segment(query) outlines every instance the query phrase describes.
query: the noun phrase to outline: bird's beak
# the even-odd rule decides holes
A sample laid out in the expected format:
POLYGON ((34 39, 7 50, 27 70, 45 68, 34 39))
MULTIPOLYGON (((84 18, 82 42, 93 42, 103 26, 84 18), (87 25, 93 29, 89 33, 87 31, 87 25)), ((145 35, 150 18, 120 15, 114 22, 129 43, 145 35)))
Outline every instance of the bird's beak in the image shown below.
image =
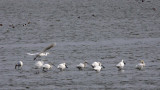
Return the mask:
POLYGON ((67 64, 66 66, 65 64, 66 68, 68 68, 67 64))
POLYGON ((101 66, 104 68, 105 68, 102 64, 101 66))
POLYGON ((49 62, 49 63, 57 68, 55 64, 53 62, 49 62))
POLYGON ((56 67, 57 68, 55 64, 52 63, 52 65, 56 67))
POLYGON ((15 70, 17 66, 18 65, 15 65, 15 70))
POLYGON ((91 65, 92 69, 93 68, 95 67, 91 65))
POLYGON ((124 64, 126 64, 125 61, 124 64))

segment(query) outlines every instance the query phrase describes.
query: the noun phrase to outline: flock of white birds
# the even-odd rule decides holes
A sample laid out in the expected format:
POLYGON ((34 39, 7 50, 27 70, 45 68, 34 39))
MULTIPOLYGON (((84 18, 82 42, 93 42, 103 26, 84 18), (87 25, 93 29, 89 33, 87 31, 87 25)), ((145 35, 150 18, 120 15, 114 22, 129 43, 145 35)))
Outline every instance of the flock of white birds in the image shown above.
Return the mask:
MULTIPOLYGON (((67 68, 69 67, 65 64, 67 63, 62 63, 57 66, 57 67, 52 63, 48 64, 50 63, 46 63, 45 65, 44 61, 40 60, 41 61, 36 61, 35 64, 35 68, 39 68, 38 69, 42 68, 42 70, 46 72, 47 71, 49 70, 54 66, 61 71, 63 71, 67 68)), ((46 56, 50 53, 49 52, 45 52, 56 45, 56 43, 55 43, 53 44, 52 44, 44 49, 44 50, 39 53, 33 53, 35 54, 27 53, 29 55, 35 55, 37 56, 33 59, 36 60, 37 57, 46 56)), ((98 72, 100 72, 102 68, 105 68, 102 64, 101 62, 93 62, 91 65, 93 69, 94 70, 98 72)), ((144 60, 140 60, 140 62, 136 65, 136 69, 142 70, 145 66, 144 60)), ((86 61, 83 62, 85 63, 81 63, 76 66, 79 70, 82 70, 87 67, 88 62, 86 61)), ((124 60, 123 60, 116 65, 116 66, 118 69, 119 70, 123 70, 124 67, 126 63, 125 64, 124 60)), ((22 61, 18 61, 15 65, 15 69, 22 69, 23 63, 22 61)))

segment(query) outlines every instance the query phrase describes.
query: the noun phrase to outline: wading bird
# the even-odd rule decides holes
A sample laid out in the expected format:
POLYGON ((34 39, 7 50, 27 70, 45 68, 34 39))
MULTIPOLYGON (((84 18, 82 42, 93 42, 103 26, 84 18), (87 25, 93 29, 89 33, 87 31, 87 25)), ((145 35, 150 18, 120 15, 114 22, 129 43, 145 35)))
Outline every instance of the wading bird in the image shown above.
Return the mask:
POLYGON ((51 69, 53 66, 49 64, 45 64, 41 67, 43 67, 43 71, 45 71, 45 72, 51 69))
POLYGON ((101 67, 105 68, 102 64, 101 62, 94 62, 91 64, 92 68, 93 68, 97 66, 103 66, 101 67))
POLYGON ((102 66, 95 66, 93 69, 98 72, 100 72, 102 68, 102 66))
POLYGON ((42 61, 36 61, 35 64, 35 68, 37 69, 43 67, 44 62, 42 61))
POLYGON ((60 64, 59 64, 57 68, 61 70, 59 71, 62 71, 67 68, 69 67, 65 64, 67 63, 62 63, 60 64))
POLYGON ((84 63, 81 63, 77 65, 77 68, 80 70, 84 69, 86 67, 88 63, 88 62, 85 61, 84 63))
POLYGON ((123 60, 122 58, 122 61, 117 64, 116 67, 120 70, 122 70, 125 64, 126 64, 123 60))
POLYGON ((17 66, 19 70, 21 68, 22 70, 23 62, 22 61, 18 61, 15 66, 15 69, 17 69, 17 66))
POLYGON ((139 62, 136 66, 137 67, 135 68, 140 70, 144 68, 145 66, 144 60, 140 60, 140 64, 139 62))

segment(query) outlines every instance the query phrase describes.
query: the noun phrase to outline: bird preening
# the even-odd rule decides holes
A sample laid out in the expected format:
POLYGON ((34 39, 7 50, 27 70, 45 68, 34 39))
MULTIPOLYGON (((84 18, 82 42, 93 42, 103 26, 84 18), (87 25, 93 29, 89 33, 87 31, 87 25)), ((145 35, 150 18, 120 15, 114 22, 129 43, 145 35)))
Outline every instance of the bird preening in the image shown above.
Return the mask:
POLYGON ((140 64, 139 62, 136 66, 136 69, 142 70, 145 66, 144 60, 140 60, 140 64))

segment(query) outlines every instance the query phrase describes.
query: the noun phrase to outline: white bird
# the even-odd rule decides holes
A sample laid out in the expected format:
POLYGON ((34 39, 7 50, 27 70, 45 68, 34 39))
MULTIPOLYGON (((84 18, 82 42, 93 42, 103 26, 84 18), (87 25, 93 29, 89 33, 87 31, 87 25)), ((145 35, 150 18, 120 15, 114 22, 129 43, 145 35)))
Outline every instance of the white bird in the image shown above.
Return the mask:
POLYGON ((44 62, 42 61, 36 61, 35 64, 35 68, 39 68, 43 67, 44 62))
POLYGON ((122 61, 117 64, 116 67, 120 70, 122 70, 125 64, 126 64, 123 60, 122 58, 122 61))
POLYGON ((85 61, 84 63, 81 63, 77 65, 77 67, 80 71, 81 70, 87 66, 88 62, 85 61))
POLYGON ((27 53, 27 55, 31 55, 32 56, 40 54, 38 53, 27 53))
POLYGON ((93 62, 91 65, 93 68, 97 66, 99 66, 100 62, 93 62))
POLYGON ((67 63, 63 63, 59 64, 57 68, 61 70, 62 71, 66 68, 67 68, 69 67, 65 64, 67 63))
POLYGON ((95 66, 93 69, 98 72, 100 72, 102 68, 102 66, 95 66))
POLYGON ((136 66, 137 67, 135 68, 140 70, 144 68, 145 66, 144 60, 140 60, 140 64, 139 62, 136 66))
POLYGON ((42 56, 46 56, 51 53, 47 52, 44 52, 42 53, 27 53, 27 54, 32 56, 37 55, 42 56))
POLYGON ((47 52, 43 52, 45 53, 41 53, 38 55, 42 56, 46 56, 51 53, 47 52))
POLYGON ((41 67, 43 67, 43 71, 47 71, 53 67, 53 66, 49 64, 45 64, 41 67))
POLYGON ((23 64, 23 62, 22 61, 18 61, 15 66, 15 68, 16 70, 18 66, 18 69, 22 68, 23 64))
MULTIPOLYGON (((44 53, 48 50, 57 45, 55 44, 57 43, 54 43, 50 45, 42 50, 39 54, 34 57, 34 60, 36 60, 36 58, 40 57, 40 54, 43 53, 44 53)), ((48 55, 48 54, 47 53, 47 55, 48 55)))
POLYGON ((106 68, 100 63, 102 62, 94 62, 91 64, 92 68, 93 68, 97 66, 103 66, 101 67, 106 68))

